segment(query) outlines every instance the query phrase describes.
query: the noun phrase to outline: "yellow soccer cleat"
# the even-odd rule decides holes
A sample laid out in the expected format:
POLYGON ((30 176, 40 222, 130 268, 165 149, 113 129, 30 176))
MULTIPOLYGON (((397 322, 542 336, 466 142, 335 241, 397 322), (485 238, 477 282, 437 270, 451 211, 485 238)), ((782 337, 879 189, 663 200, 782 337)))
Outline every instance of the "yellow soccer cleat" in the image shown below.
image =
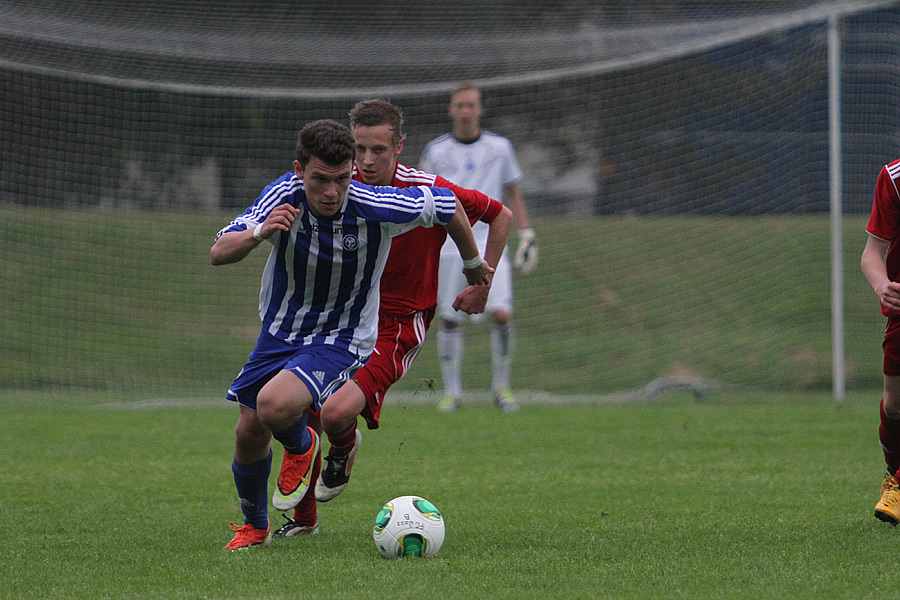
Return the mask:
POLYGON ((874 512, 876 518, 892 525, 897 525, 900 521, 900 485, 895 477, 889 474, 885 478, 882 483, 880 501, 876 504, 874 512))
POLYGON ((440 411, 447 413, 455 412, 460 406, 460 402, 459 399, 448 395, 441 399, 438 404, 438 407, 440 411))
POLYGON ((514 412, 519 409, 519 405, 516 401, 512 391, 508 388, 504 388, 494 392, 494 403, 497 408, 505 412, 514 412))

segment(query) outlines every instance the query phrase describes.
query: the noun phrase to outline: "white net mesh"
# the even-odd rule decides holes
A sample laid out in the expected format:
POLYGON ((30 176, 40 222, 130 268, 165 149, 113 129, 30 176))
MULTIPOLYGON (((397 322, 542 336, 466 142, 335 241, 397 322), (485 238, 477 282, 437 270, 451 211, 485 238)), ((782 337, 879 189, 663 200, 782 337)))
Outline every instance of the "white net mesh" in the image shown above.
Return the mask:
MULTIPOLYGON (((511 138, 527 176, 522 186, 540 240, 543 264, 533 276, 516 278, 519 343, 513 385, 561 393, 595 393, 638 387, 667 374, 752 386, 828 387, 831 377, 829 331, 827 30, 829 17, 841 17, 844 209, 848 214, 847 271, 854 273, 877 169, 899 154, 897 101, 900 10, 895 2, 605 2, 495 3, 341 2, 313 9, 282 2, 35 3, 10 1, 0 5, 0 114, 1 314, 9 330, 0 344, 4 385, 19 388, 58 386, 171 390, 224 388, 253 344, 259 263, 212 270, 205 257, 215 231, 257 196, 263 186, 289 168, 297 129, 315 117, 343 120, 355 100, 387 97, 405 110, 407 138, 402 161, 415 165, 424 143, 447 130, 447 92, 462 79, 483 87, 486 128, 511 138)), ((876 385, 879 377, 878 317, 864 284, 851 275, 847 287, 849 384, 876 385)), ((486 330, 474 328, 467 346, 467 387, 486 388, 489 383, 486 330)), ((401 390, 437 375, 432 349, 427 349, 401 390)))

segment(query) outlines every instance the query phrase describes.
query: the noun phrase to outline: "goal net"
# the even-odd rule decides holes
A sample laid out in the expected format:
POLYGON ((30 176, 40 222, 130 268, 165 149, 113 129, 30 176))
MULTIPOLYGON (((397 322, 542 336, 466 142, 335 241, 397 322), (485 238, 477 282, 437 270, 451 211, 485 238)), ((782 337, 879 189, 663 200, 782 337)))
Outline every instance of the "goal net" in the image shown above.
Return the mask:
MULTIPOLYGON (((832 381, 829 228, 829 26, 839 30, 842 211, 845 230, 846 376, 851 388, 880 385, 880 314, 856 266, 879 167, 900 155, 898 102, 900 7, 895 1, 601 2, 337 2, 325 7, 279 2, 38 3, 12 0, 0 6, 0 309, 5 334, 0 337, 0 388, 12 390, 108 390, 140 394, 219 394, 242 366, 259 330, 255 310, 263 253, 234 266, 211 268, 207 253, 216 232, 291 165, 297 130, 310 120, 327 117, 345 122, 353 102, 374 96, 389 99, 405 111, 407 136, 401 161, 415 166, 425 142, 449 130, 447 94, 462 79, 483 89, 484 127, 511 139, 526 175, 521 185, 542 252, 536 273, 514 277, 517 336, 513 387, 563 395, 633 392, 651 396, 671 383, 701 394, 715 386, 768 389, 828 389, 832 381)), ((466 327, 465 388, 485 391, 490 385, 490 358, 486 324, 466 327)), ((398 390, 415 391, 441 383, 432 340, 398 390)))

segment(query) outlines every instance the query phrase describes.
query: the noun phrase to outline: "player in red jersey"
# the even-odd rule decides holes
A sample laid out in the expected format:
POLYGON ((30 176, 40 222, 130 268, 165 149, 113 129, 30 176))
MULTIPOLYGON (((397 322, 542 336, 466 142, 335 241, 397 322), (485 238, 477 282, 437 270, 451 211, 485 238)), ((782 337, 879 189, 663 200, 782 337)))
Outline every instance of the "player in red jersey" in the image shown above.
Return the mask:
MULTIPOLYGON (((437 302, 438 271, 441 249, 446 238, 446 231, 443 227, 427 228, 419 227, 394 238, 381 281, 378 335, 374 351, 364 367, 324 403, 320 412, 321 424, 331 443, 331 448, 316 482, 314 500, 308 495, 295 510, 294 517, 274 534, 278 538, 311 532, 315 513, 311 503, 330 500, 345 488, 361 439, 357 426, 357 416, 362 415, 369 429, 378 428, 381 406, 386 392, 410 367, 424 344, 426 331, 434 315, 437 302)), ((443 178, 399 164, 396 160, 403 148, 402 111, 385 100, 367 100, 358 103, 350 113, 350 127, 356 143, 354 178, 368 184, 401 187, 432 185, 452 189, 473 224, 479 220, 489 224, 489 235, 483 258, 492 268, 496 266, 504 250, 513 219, 511 211, 501 203, 480 192, 459 187, 443 178)), ((490 286, 471 286, 460 292, 453 307, 473 315, 484 311, 490 286)))
POLYGON ((883 364, 884 386, 881 400, 879 436, 887 468, 887 472, 882 482, 880 499, 875 508, 875 517, 896 526, 900 521, 900 434, 900 281, 900 193, 897 188, 900 181, 900 159, 883 166, 877 180, 872 210, 867 227, 868 239, 861 258, 861 269, 867 280, 879 298, 882 313, 888 318, 883 344, 884 354, 883 364))

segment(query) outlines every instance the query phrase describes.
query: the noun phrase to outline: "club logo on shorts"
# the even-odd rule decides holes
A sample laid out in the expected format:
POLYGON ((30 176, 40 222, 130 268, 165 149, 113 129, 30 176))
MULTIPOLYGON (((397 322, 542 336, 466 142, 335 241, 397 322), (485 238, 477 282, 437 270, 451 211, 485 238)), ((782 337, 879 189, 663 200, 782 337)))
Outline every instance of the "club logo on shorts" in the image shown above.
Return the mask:
POLYGON ((342 247, 344 250, 351 251, 356 250, 359 246, 359 240, 357 236, 350 234, 343 236, 342 241, 342 247))

